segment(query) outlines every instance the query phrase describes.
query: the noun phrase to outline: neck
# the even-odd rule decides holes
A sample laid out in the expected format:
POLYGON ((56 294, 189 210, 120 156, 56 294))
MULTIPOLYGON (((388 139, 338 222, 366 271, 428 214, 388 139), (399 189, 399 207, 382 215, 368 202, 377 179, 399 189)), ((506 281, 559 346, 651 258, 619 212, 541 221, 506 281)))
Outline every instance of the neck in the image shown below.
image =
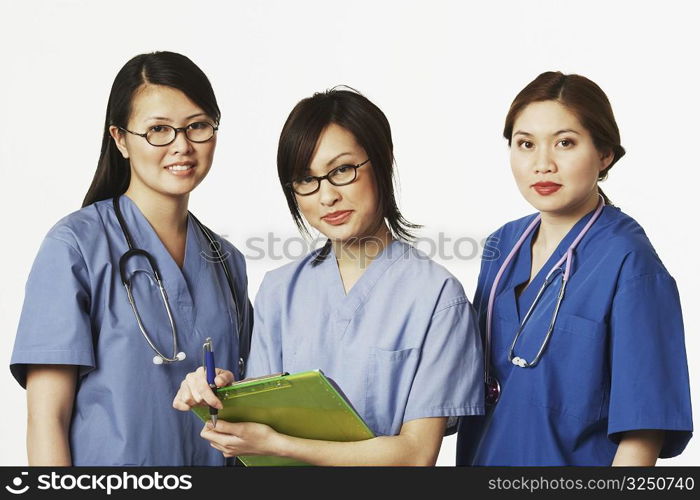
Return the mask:
POLYGON ((591 196, 577 206, 565 213, 549 212, 541 212, 541 221, 534 244, 540 245, 546 250, 554 250, 575 224, 583 217, 597 207, 599 200, 597 189, 591 196))
POLYGON ((145 193, 141 190, 130 186, 124 194, 134 202, 154 229, 161 239, 165 236, 169 236, 186 233, 187 227, 188 202, 189 194, 175 197, 152 192, 145 193))
POLYGON ((393 238, 388 228, 382 220, 380 225, 375 232, 369 235, 348 240, 332 240, 333 248, 339 268, 357 268, 363 270, 377 257, 392 240, 393 238))

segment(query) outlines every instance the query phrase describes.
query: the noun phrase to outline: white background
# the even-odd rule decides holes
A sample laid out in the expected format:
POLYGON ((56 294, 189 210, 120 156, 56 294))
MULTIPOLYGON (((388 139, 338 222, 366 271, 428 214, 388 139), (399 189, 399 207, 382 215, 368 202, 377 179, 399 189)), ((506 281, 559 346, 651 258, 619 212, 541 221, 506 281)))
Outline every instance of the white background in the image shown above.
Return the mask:
MULTIPOLYGON (((0 306, 0 383, 4 409, 0 414, 0 465, 25 464, 26 395, 10 375, 8 366, 29 269, 43 236, 58 219, 79 208, 97 164, 108 93, 117 71, 133 55, 158 49, 185 53, 203 69, 213 84, 223 115, 215 161, 210 177, 192 194, 191 209, 214 230, 225 235, 245 252, 245 239, 273 232, 280 238, 297 235, 276 178, 276 143, 284 120, 297 100, 340 83, 359 89, 384 110, 392 125, 400 184, 399 203, 407 219, 425 225, 422 236, 434 239, 441 230, 450 238, 469 237, 479 240, 507 221, 532 212, 517 191, 509 170, 507 146, 501 136, 505 114, 516 93, 543 70, 582 74, 596 81, 610 97, 628 154, 613 168, 604 188, 613 201, 642 224, 678 285, 683 301, 691 382, 700 370, 697 214, 699 79, 697 68, 699 43, 696 2, 524 1, 475 2, 287 1, 134 1, 104 2, 81 0, 3 1, 0 17, 0 155, 2 228, 0 306)), ((438 260, 459 277, 472 297, 478 272, 478 258, 455 260, 449 253, 438 260)), ((250 297, 254 297, 264 272, 286 261, 266 259, 249 261, 250 297)), ((695 438, 680 457, 659 463, 679 465, 700 464, 700 445, 695 438)), ((454 464, 454 437, 444 441, 439 464, 454 464)), ((693 384, 694 401, 698 401, 698 386, 693 384)))

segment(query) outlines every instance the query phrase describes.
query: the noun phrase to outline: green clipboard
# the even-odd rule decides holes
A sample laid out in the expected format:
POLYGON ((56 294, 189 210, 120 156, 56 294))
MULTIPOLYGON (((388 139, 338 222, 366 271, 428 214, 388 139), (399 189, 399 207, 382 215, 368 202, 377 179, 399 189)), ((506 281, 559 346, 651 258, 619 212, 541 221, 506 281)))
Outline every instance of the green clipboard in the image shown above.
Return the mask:
MULTIPOLYGON (((224 408, 218 412, 218 418, 230 422, 255 422, 267 424, 280 433, 302 438, 344 442, 369 439, 375 436, 332 380, 328 378, 318 369, 294 374, 278 374, 259 378, 243 380, 217 390, 217 395, 222 401, 224 408)), ((248 455, 237 458, 247 466, 264 466, 309 465, 303 462, 281 457, 248 455)), ((210 419, 208 407, 199 406, 191 408, 204 423, 210 419)))

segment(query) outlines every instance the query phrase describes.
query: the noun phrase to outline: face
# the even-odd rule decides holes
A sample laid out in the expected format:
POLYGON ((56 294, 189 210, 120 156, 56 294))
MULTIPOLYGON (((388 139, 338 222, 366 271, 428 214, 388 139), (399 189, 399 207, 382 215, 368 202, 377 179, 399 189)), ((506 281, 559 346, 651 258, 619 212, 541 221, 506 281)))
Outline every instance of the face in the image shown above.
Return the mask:
MULTIPOLYGON (((301 213, 309 224, 330 239, 336 241, 346 241, 352 238, 365 238, 371 236, 376 232, 380 218, 378 214, 378 192, 371 165, 369 161, 357 170, 357 176, 354 182, 341 186, 334 186, 326 178, 321 182, 319 190, 313 194, 305 196, 295 195, 301 213)), ((366 152, 357 142, 353 134, 336 124, 330 124, 320 135, 315 152, 309 166, 308 175, 323 176, 333 169, 343 165, 355 165, 364 162, 368 157, 366 152)))
MULTIPOLYGON (((122 131, 116 127, 110 127, 110 132, 123 156, 129 159, 131 167, 131 179, 129 190, 149 191, 168 196, 185 196, 202 181, 210 169, 216 144, 216 135, 204 143, 195 143, 188 140, 184 132, 178 132, 174 141, 166 146, 154 146, 148 143, 145 138, 122 131)), ((146 133, 154 127, 169 125, 176 128, 185 127, 196 122, 207 122, 215 126, 214 120, 182 92, 170 87, 155 85, 146 85, 136 92, 132 101, 132 110, 126 128, 131 131, 139 133, 146 133)))
POLYGON ((597 199, 597 181, 599 173, 610 165, 613 158, 612 152, 602 153, 597 150, 589 133, 580 123, 577 117, 557 101, 544 101, 530 104, 519 114, 514 123, 510 154, 511 166, 518 188, 527 201, 539 211, 560 215, 574 214, 582 207, 587 207, 597 199))

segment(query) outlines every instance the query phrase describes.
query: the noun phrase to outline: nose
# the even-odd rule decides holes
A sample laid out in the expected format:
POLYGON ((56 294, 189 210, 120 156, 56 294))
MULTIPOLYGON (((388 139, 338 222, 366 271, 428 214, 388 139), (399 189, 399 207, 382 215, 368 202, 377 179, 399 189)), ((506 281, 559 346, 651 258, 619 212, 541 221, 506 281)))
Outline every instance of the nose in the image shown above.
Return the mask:
POLYGON ((319 198, 322 205, 328 207, 332 206, 341 199, 340 193, 337 187, 330 183, 327 179, 323 179, 320 184, 319 191, 319 198))
POLYGON ((557 170, 556 162, 553 153, 546 148, 542 148, 538 153, 535 159, 534 172, 539 174, 556 172, 557 170))
POLYGON ((184 130, 177 130, 175 139, 170 145, 170 149, 172 154, 187 154, 193 152, 193 145, 188 139, 184 130))

